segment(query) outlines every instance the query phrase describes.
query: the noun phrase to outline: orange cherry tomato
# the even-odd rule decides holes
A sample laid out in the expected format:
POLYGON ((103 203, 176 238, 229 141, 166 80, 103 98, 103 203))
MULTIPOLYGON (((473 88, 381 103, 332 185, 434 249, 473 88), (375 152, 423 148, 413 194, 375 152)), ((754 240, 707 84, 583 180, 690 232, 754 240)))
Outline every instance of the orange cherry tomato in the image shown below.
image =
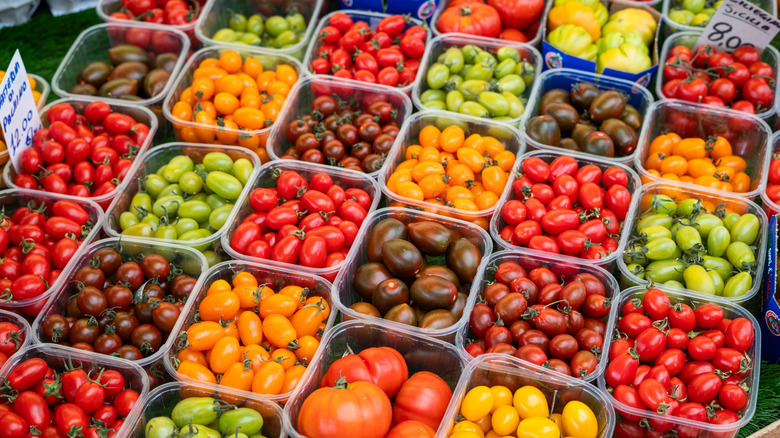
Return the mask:
POLYGON ((181 362, 188 360, 195 362, 204 366, 208 366, 208 363, 204 354, 202 351, 198 351, 190 348, 186 348, 177 353, 177 359, 181 362))
POLYGON ((294 350, 295 355, 300 362, 305 363, 311 363, 313 357, 319 347, 319 342, 315 337, 306 335, 308 336, 301 336, 297 341, 297 346, 298 348, 294 350))
POLYGON ((709 156, 715 161, 716 161, 723 157, 727 156, 732 155, 732 147, 729 141, 725 137, 718 136, 713 140, 707 140, 707 147, 709 152, 709 156))
MULTIPOLYGON (((296 355, 293 351, 286 348, 278 348, 271 353, 271 359, 281 364, 285 371, 293 366, 294 366, 297 361, 296 355)), ((292 348, 295 348, 295 340, 291 345, 292 348)))
POLYGON ((221 292, 210 295, 207 295, 199 305, 199 310, 201 318, 205 321, 211 321, 230 320, 236 316, 240 307, 240 303, 238 295, 233 292, 221 292))
POLYGON ((217 384, 216 377, 212 371, 207 367, 193 361, 185 360, 178 365, 177 372, 191 379, 199 382, 217 384))
POLYGON ((661 173, 673 173, 679 176, 685 175, 687 171, 688 167, 688 162, 682 157, 673 155, 668 157, 664 158, 659 169, 661 173))
POLYGON ((705 141, 700 138, 685 138, 673 145, 672 151, 672 155, 678 155, 683 157, 688 160, 699 159, 707 156, 707 152, 705 149, 705 141))
POLYGON ((291 342, 297 338, 297 334, 289 319, 284 316, 277 314, 270 314, 263 321, 263 332, 266 339, 274 346, 278 348, 286 348, 291 342))
POLYGON ((260 317, 251 310, 248 310, 241 313, 239 316, 237 325, 240 339, 242 344, 246 346, 254 344, 259 344, 263 341, 262 322, 260 317))
POLYGON ((280 393, 287 393, 293 391, 298 385, 307 367, 303 365, 295 365, 285 371, 284 380, 280 393))
POLYGON ((743 172, 747 169, 747 164, 745 160, 741 157, 734 155, 729 155, 719 158, 715 163, 716 166, 726 166, 731 167, 737 172, 743 172))
MULTIPOLYGON (((716 170, 716 166, 713 164, 709 158, 696 158, 688 161, 687 172, 691 177, 697 178, 703 176, 713 176, 716 170)), ((686 140, 684 140, 679 143, 682 143, 686 140)))
POLYGON ((424 147, 428 146, 439 150, 439 140, 441 132, 438 128, 432 125, 427 126, 423 127, 418 136, 420 141, 420 144, 424 147))
MULTIPOLYGON (((240 362, 236 362, 229 366, 221 378, 219 383, 220 385, 244 391, 251 391, 252 384, 254 373, 251 368, 246 368, 244 363, 240 362)), ((239 397, 233 396, 229 396, 232 398, 225 400, 229 403, 234 404, 240 404, 241 401, 239 397)), ((224 400, 225 398, 225 393, 220 394, 224 400)), ((245 365, 251 366, 251 362, 245 365)))
POLYGON ((260 394, 271 395, 279 395, 284 382, 284 377, 285 371, 282 366, 282 365, 274 361, 265 363, 257 372, 256 370, 252 383, 252 392, 260 394))
POLYGON ((188 345, 190 349, 198 351, 206 351, 211 349, 221 338, 225 336, 223 328, 218 322, 212 321, 203 321, 192 324, 187 330, 188 345))
POLYGON ((264 319, 273 314, 277 314, 289 318, 294 314, 298 307, 298 301, 291 296, 279 294, 278 293, 264 298, 260 303, 259 316, 264 319))

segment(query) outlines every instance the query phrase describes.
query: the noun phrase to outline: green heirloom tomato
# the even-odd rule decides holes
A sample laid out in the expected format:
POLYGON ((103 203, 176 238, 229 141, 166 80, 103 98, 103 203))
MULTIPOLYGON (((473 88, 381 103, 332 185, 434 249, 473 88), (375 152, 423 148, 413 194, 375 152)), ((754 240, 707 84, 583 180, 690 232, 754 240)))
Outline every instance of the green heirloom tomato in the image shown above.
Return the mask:
POLYGON ((191 218, 200 223, 207 221, 212 211, 211 207, 204 201, 189 200, 184 202, 180 206, 178 210, 178 215, 183 218, 191 218))
POLYGON ((683 281, 683 274, 685 267, 681 261, 675 260, 659 260, 651 263, 645 268, 645 272, 644 278, 651 281, 661 283, 672 280, 679 281, 683 281))
POLYGON ((254 169, 253 165, 251 161, 245 158, 240 158, 235 161, 233 165, 232 174, 240 181, 242 185, 246 185, 254 169))
POLYGON ((151 419, 146 423, 145 432, 145 438, 168 438, 174 435, 177 430, 176 426, 170 418, 166 417, 156 417, 151 419))
POLYGON ((612 48, 619 48, 623 43, 628 43, 633 45, 646 55, 648 54, 648 47, 642 42, 642 38, 638 33, 632 32, 621 33, 615 32, 611 32, 601 37, 596 43, 599 54, 603 53, 612 48))
POLYGON ((179 186, 184 193, 191 195, 198 194, 202 190, 203 184, 203 180, 200 175, 199 175, 193 171, 189 171, 184 173, 179 180, 179 186))
POLYGON ((731 239, 729 231, 725 226, 719 226, 712 229, 707 239, 707 253, 712 256, 720 257, 725 253, 727 248, 731 242, 731 239))
POLYGON ((606 50, 605 52, 598 56, 597 65, 597 73, 601 73, 607 68, 636 74, 648 69, 652 66, 652 61, 646 52, 644 52, 632 44, 628 43, 622 43, 619 47, 606 50))
POLYGON ((674 287, 682 289, 686 288, 685 287, 681 282, 674 280, 670 280, 663 283, 666 286, 670 287, 674 287))
POLYGON ((707 255, 702 256, 704 267, 708 269, 717 272, 721 276, 724 281, 728 280, 731 276, 733 267, 729 261, 723 258, 719 257, 715 257, 707 255))
POLYGON ((448 91, 446 98, 446 102, 447 110, 454 112, 457 112, 460 106, 465 100, 463 95, 460 91, 456 90, 448 91))
POLYGON ((669 216, 673 216, 677 210, 677 204, 672 198, 667 195, 657 194, 653 196, 651 203, 651 212, 658 214, 664 214, 669 216))
POLYGON ((149 195, 154 198, 157 198, 162 190, 169 185, 168 181, 161 176, 157 174, 151 174, 146 176, 146 190, 149 195))
POLYGON ((520 96, 525 90, 526 86, 524 81, 519 75, 515 74, 509 74, 502 77, 497 81, 496 87, 502 92, 508 92, 516 96, 520 96))
POLYGON ((195 438, 221 438, 221 435, 215 430, 206 426, 198 424, 189 424, 181 428, 178 436, 185 436, 195 438))
POLYGON ((155 238, 162 239, 176 240, 178 238, 178 234, 174 225, 161 225, 155 230, 154 235, 155 238))
POLYGON ((733 225, 731 229, 731 240, 745 243, 749 245, 755 242, 760 229, 760 224, 758 218, 754 215, 749 213, 741 216, 733 225))
POLYGON ((209 152, 203 159, 203 165, 206 166, 206 171, 211 172, 218 170, 222 172, 230 172, 233 168, 233 159, 229 157, 227 153, 221 152, 209 152))
POLYGON ((171 159, 164 169, 162 176, 170 183, 176 183, 185 172, 193 170, 194 164, 191 158, 182 154, 171 159))
POLYGON ((154 204, 152 208, 152 212, 156 215, 161 217, 164 216, 172 216, 176 214, 179 208, 184 202, 183 197, 178 195, 169 195, 167 196, 163 196, 157 199, 154 204))
POLYGON ((721 276, 717 272, 713 271, 707 271, 707 272, 711 279, 714 285, 716 295, 722 295, 725 287, 724 282, 721 276))
POLYGON ((243 187, 239 180, 235 177, 226 173, 218 171, 215 171, 208 174, 206 178, 206 186, 214 193, 227 200, 228 201, 233 201, 237 200, 243 187))
POLYGON ((666 260, 672 258, 675 253, 675 249, 677 249, 677 244, 671 238, 661 238, 649 242, 645 245, 647 249, 646 257, 650 260, 666 260))
POLYGON ((677 212, 678 216, 691 216, 695 213, 701 212, 703 208, 701 200, 689 198, 680 202, 677 206, 677 212))
POLYGON ((521 59, 520 54, 515 48, 506 47, 502 47, 496 51, 496 56, 499 62, 506 60, 512 60, 519 64, 521 59))
POLYGON ((199 229, 199 223, 193 219, 189 218, 179 218, 174 225, 179 236, 183 235, 187 232, 199 229))
POLYGON ((723 223, 721 219, 714 215, 709 213, 704 213, 695 218, 694 222, 699 230, 700 235, 704 239, 708 238, 710 231, 715 227, 723 225, 723 223))
POLYGON ((683 273, 683 278, 687 288, 703 293, 712 294, 716 294, 714 283, 704 267, 699 265, 693 265, 686 267, 683 273))
POLYGON ((138 219, 137 215, 129 211, 127 211, 120 214, 119 221, 120 229, 123 231, 135 224, 140 223, 138 219))
POLYGON ((644 235, 644 237, 648 242, 659 238, 672 238, 672 234, 670 230, 661 225, 655 225, 642 229, 640 236, 644 235))
POLYGON ((225 204, 213 210, 209 216, 208 221, 211 228, 215 230, 220 230, 225 224, 232 210, 233 206, 232 204, 225 204))
POLYGON ((208 424, 216 420, 222 407, 218 401, 211 397, 192 397, 182 400, 176 404, 171 412, 171 418, 177 427, 183 427, 191 422, 197 424, 208 424))
POLYGON ((236 431, 244 433, 248 435, 253 435, 259 432, 263 426, 263 417, 256 411, 252 409, 243 407, 228 411, 222 414, 219 420, 219 430, 227 431, 231 434, 236 431))
POLYGON ((723 296, 728 297, 738 297, 747 293, 753 287, 753 280, 751 274, 747 272, 740 272, 732 277, 727 281, 723 291, 723 296))
POLYGON ((755 256, 751 248, 743 242, 737 241, 731 243, 726 250, 726 255, 731 264, 738 269, 746 269, 745 264, 750 264, 755 262, 755 256))
POLYGON ((459 111, 460 113, 477 117, 488 118, 489 114, 488 110, 477 102, 472 102, 468 101, 470 102, 465 102, 460 106, 459 111))
POLYGON ((637 224, 636 229, 637 232, 642 232, 646 228, 655 225, 659 225, 671 229, 672 225, 672 218, 665 214, 654 214, 641 217, 637 224))
POLYGON ((702 242, 701 237, 699 233, 694 227, 690 226, 683 226, 678 230, 676 235, 675 240, 681 250, 686 251, 692 248, 697 245, 701 246, 702 242))
POLYGON ((154 232, 151 225, 147 223, 138 223, 133 225, 132 225, 122 231, 122 235, 137 237, 142 237, 144 238, 153 237, 154 232))
POLYGON ((590 34, 587 30, 580 26, 571 24, 565 24, 556 28, 548 34, 547 42, 560 50, 571 55, 576 56, 595 61, 595 59, 589 59, 594 57, 597 51, 590 34))
POLYGON ((464 63, 464 58, 462 53, 460 49, 453 47, 447 50, 443 55, 443 60, 439 61, 449 69, 450 73, 459 73, 463 69, 464 63))
POLYGON ((738 221, 741 216, 739 214, 735 213, 729 213, 724 217, 723 222, 724 225, 730 232, 733 227, 734 224, 738 221))
POLYGON ((155 199, 159 199, 159 198, 173 195, 182 196, 185 194, 178 183, 173 183, 165 187, 155 199))
POLYGON ((151 196, 147 193, 141 192, 137 192, 131 200, 129 211, 135 214, 138 219, 141 219, 152 210, 152 203, 151 196))
POLYGON ((498 117, 507 115, 510 108, 509 102, 500 94, 493 92, 484 92, 479 95, 477 102, 486 108, 492 117, 498 117))
POLYGON ((449 70, 444 64, 434 63, 428 70, 426 77, 427 82, 429 87, 433 89, 442 89, 449 76, 449 70))

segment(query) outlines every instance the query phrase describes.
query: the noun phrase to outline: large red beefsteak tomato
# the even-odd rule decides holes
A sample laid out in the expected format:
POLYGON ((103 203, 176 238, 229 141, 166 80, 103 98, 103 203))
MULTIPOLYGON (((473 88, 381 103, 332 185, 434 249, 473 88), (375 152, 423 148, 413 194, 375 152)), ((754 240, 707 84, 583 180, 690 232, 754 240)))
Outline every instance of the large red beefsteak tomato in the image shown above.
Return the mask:
POLYGON ((491 6, 481 3, 471 1, 467 2, 460 2, 455 6, 451 6, 443 11, 437 23, 438 30, 443 33, 457 32, 494 38, 500 34, 502 26, 501 19, 497 10, 491 6))
POLYGON ((444 380, 431 372, 421 371, 411 376, 401 388, 396 397, 393 409, 393 422, 398 424, 408 420, 415 420, 425 424, 437 431, 452 396, 452 391, 444 380))
POLYGON ((328 371, 321 381, 321 387, 334 387, 339 378, 344 377, 348 383, 360 381, 365 381, 373 383, 380 387, 390 399, 394 398, 408 377, 408 369, 404 357, 395 349, 388 347, 367 348, 358 354, 349 354, 337 360, 329 367, 328 371))
POLYGON ((544 9, 545 4, 544 0, 488 0, 487 4, 495 9, 498 13, 502 24, 504 28, 512 28, 520 30, 524 30, 528 27, 539 21, 544 9))
POLYGON ((359 382, 347 384, 344 379, 340 379, 335 387, 320 388, 316 390, 307 397, 301 406, 297 423, 299 433, 310 438, 384 438, 390 429, 392 418, 392 406, 389 399, 382 389, 370 382, 359 382))

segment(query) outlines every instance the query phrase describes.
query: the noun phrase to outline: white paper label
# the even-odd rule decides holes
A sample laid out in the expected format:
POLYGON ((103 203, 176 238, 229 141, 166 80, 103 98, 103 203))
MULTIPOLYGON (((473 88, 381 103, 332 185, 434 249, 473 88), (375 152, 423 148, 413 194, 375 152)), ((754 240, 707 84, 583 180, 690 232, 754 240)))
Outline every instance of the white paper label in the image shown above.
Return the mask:
POLYGON ((17 49, 3 79, 0 83, 0 124, 11 159, 15 169, 18 173, 21 168, 19 160, 22 151, 31 146, 34 133, 43 126, 34 99, 26 70, 18 50, 17 49))
POLYGON ((780 29, 780 21, 764 10, 746 0, 724 0, 723 4, 715 13, 697 42, 697 47, 710 45, 719 50, 729 52, 743 45, 750 45, 761 51, 771 42, 780 29))

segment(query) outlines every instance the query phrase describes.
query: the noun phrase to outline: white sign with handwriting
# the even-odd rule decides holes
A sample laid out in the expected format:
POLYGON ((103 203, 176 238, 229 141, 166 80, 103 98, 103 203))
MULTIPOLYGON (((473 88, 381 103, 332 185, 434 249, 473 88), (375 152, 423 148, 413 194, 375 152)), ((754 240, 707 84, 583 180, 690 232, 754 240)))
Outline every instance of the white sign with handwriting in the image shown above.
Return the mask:
POLYGON ((0 83, 0 124, 13 165, 17 172, 21 170, 20 159, 21 152, 32 145, 33 135, 42 125, 25 67, 22 61, 20 53, 17 49, 3 79, 0 83))
POLYGON ((698 39, 696 47, 710 45, 719 50, 730 52, 743 45, 750 45, 761 51, 769 44, 780 29, 780 21, 769 13, 747 0, 725 0, 709 21, 704 31, 698 39))

